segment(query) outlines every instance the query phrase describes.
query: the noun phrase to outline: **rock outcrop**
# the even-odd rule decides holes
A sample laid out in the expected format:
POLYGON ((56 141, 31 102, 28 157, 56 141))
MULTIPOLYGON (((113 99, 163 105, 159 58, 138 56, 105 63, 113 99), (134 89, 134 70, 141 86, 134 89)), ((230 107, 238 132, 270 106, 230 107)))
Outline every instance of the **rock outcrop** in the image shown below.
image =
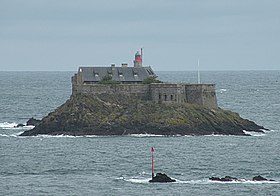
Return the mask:
POLYGON ((157 173, 156 176, 152 177, 152 179, 148 181, 151 183, 157 182, 162 183, 172 182, 176 182, 176 180, 171 178, 165 174, 163 173, 157 173))
POLYGON ((243 130, 249 131, 262 132, 263 127, 258 125, 251 121, 242 118, 236 113, 218 108, 213 109, 193 104, 181 103, 183 104, 160 104, 144 101, 127 96, 117 96, 105 94, 101 94, 97 96, 78 95, 73 96, 62 105, 42 119, 32 130, 25 131, 21 136, 32 136, 40 134, 61 135, 59 134, 72 135, 117 135, 140 134, 180 135, 209 135, 213 134, 232 135, 246 135, 243 130))
POLYGON ((254 176, 252 180, 255 181, 275 181, 270 179, 271 180, 269 180, 259 175, 258 176, 254 176))
POLYGON ((35 126, 39 124, 40 122, 40 120, 38 120, 32 117, 33 118, 27 119, 29 120, 25 123, 27 124, 23 124, 21 123, 13 127, 18 128, 28 126, 35 126))
MULTIPOLYGON (((234 177, 228 176, 226 176, 221 178, 217 177, 210 177, 209 180, 214 181, 225 182, 240 181, 245 181, 234 177)), ((255 176, 251 179, 254 181, 275 181, 273 180, 269 180, 259 175, 257 176, 255 176)))
POLYGON ((221 178, 217 177, 213 177, 209 178, 209 180, 214 181, 226 182, 239 181, 239 179, 234 177, 228 176, 226 176, 221 178))
POLYGON ((40 122, 40 120, 38 120, 32 117, 32 118, 29 119, 26 123, 27 126, 35 126, 39 124, 40 122))
POLYGON ((25 125, 21 123, 19 124, 18 124, 15 126, 13 127, 18 128, 26 126, 25 125))

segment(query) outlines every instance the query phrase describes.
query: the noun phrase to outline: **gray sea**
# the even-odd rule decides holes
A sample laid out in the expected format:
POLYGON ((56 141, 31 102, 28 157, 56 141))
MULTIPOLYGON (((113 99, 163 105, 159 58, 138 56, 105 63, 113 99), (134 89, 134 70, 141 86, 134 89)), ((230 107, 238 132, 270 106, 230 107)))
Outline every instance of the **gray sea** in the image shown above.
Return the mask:
MULTIPOLYGON (((54 136, 18 137, 20 133, 33 127, 13 128, 17 123, 25 123, 31 116, 40 119, 45 116, 67 100, 71 93, 71 77, 74 72, 0 72, 0 195, 280 195, 280 71, 223 71, 215 72, 201 72, 201 82, 206 83, 216 83, 216 90, 219 107, 237 112, 243 117, 251 120, 272 130, 263 134, 253 132, 251 136, 223 136, 219 135, 199 136, 185 136, 167 137, 156 135, 106 136, 107 137, 93 136, 76 137, 63 135, 54 136), (151 176, 151 147, 155 148, 155 172, 163 172, 178 181, 169 184, 147 183, 151 176), (207 179, 212 176, 222 177, 227 175, 243 179, 237 182, 212 182, 207 179), (269 179, 274 179, 274 182, 252 182, 252 176, 261 175, 269 179)), ((158 72, 159 78, 163 81, 196 83, 196 72, 158 72)))

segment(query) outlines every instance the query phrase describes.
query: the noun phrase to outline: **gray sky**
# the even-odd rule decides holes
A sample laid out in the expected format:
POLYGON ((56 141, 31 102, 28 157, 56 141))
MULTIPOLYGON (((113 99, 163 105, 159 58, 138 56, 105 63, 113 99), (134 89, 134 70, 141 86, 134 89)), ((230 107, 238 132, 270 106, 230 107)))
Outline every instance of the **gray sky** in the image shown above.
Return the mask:
POLYGON ((280 0, 136 0, 13 0, 0 0, 0 71, 15 70, 23 71, 36 70, 49 70, 70 71, 77 70, 79 65, 109 65, 113 63, 119 64, 125 61, 131 65, 136 51, 143 46, 144 50, 144 65, 150 65, 156 70, 196 70, 198 57, 200 61, 200 70, 280 70, 280 0))

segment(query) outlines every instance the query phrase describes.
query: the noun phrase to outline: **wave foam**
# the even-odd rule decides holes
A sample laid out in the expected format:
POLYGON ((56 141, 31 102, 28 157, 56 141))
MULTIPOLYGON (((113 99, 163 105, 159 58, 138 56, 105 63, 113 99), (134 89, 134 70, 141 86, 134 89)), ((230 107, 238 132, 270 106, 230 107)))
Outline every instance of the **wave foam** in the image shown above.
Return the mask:
POLYGON ((17 124, 13 122, 14 123, 5 122, 4 123, 0 123, 0 128, 6 129, 13 128, 16 126, 17 126, 17 124))
POLYGON ((237 180, 226 182, 214 181, 208 180, 209 183, 213 183, 228 184, 279 184, 280 182, 278 181, 255 181, 251 180, 239 179, 241 180, 237 180))
POLYGON ((144 183, 145 184, 150 182, 148 181, 152 179, 150 178, 134 178, 126 179, 124 178, 123 180, 128 182, 135 183, 139 183, 143 184, 144 183))
POLYGON ((222 95, 222 93, 227 91, 227 89, 220 89, 219 91, 222 95))
POLYGON ((0 128, 5 129, 3 130, 10 129, 22 129, 27 130, 32 129, 35 127, 30 125, 28 126, 25 125, 25 123, 23 127, 17 127, 18 124, 14 122, 13 123, 5 122, 4 123, 0 123, 0 128))
POLYGON ((8 135, 6 134, 0 134, 0 137, 18 137, 21 133, 22 135, 23 131, 20 132, 8 135))
MULTIPOLYGON (((239 180, 223 182, 219 181, 213 181, 208 179, 196 180, 179 180, 171 177, 171 178, 176 180, 176 182, 171 182, 173 183, 178 184, 280 184, 280 182, 278 181, 255 181, 243 179, 239 179, 239 180)), ((152 179, 151 178, 143 177, 132 177, 130 178, 120 177, 115 179, 120 180, 122 180, 128 182, 135 183, 146 184, 150 182, 148 181, 152 179)))
POLYGON ((243 130, 244 133, 249 135, 252 136, 259 136, 257 137, 261 136, 265 136, 266 134, 262 132, 255 132, 243 130))
POLYGON ((51 135, 41 134, 43 135, 29 136, 20 136, 22 137, 26 137, 24 138, 28 137, 43 138, 88 138, 103 137, 107 137, 105 136, 89 135, 80 136, 66 135, 63 134, 59 135, 51 135))
POLYGON ((215 134, 211 134, 207 135, 203 135, 206 137, 222 137, 235 136, 233 135, 229 135, 215 134))
POLYGON ((84 136, 79 136, 65 135, 39 135, 35 136, 23 136, 26 137, 30 137, 45 138, 75 138, 82 137, 84 136))
POLYGON ((163 137, 166 135, 162 135, 150 134, 130 134, 127 136, 138 137, 163 137))

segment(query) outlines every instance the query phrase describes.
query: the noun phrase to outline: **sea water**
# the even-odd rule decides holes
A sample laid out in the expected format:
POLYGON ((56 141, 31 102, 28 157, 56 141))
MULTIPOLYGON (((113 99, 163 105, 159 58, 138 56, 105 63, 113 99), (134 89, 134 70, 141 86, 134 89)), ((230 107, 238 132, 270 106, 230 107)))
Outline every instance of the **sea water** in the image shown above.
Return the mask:
MULTIPOLYGON (((273 131, 262 133, 251 133, 251 137, 214 135, 204 136, 181 136, 167 137, 159 135, 99 136, 86 136, 78 137, 61 135, 57 136, 50 136, 46 135, 31 137, 18 137, 20 133, 33 127, 13 128, 19 123, 24 123, 31 117, 40 119, 54 110, 68 99, 71 93, 71 77, 74 72, 0 72, 0 195, 280 195, 280 157, 279 153, 280 145, 280 71, 238 71, 226 72, 201 72, 201 81, 205 83, 215 83, 219 107, 237 112, 243 117, 254 121, 273 131), (155 148, 155 172, 163 172, 178 181, 174 183, 165 184, 155 183, 151 184, 147 182, 151 177, 151 147, 155 148), (207 179, 212 176, 223 177, 229 175, 241 179, 241 181, 229 182, 212 182, 207 179), (252 177, 257 175, 276 180, 272 182, 252 182, 252 177)), ((195 83, 197 74, 193 72, 158 72, 159 78, 165 81, 195 83)))

